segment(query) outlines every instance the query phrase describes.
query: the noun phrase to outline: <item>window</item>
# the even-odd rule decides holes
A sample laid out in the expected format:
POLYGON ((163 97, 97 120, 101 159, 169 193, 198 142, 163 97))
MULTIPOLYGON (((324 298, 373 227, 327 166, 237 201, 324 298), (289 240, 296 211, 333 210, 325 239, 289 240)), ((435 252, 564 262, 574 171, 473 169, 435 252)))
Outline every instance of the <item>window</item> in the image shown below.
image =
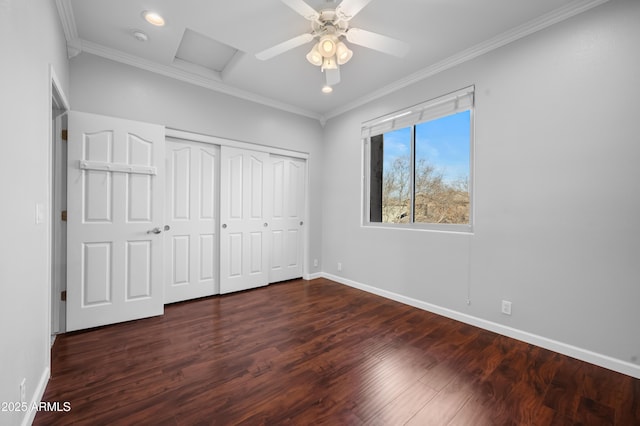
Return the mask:
POLYGON ((365 202, 364 221, 366 225, 378 225, 461 231, 470 231, 472 223, 472 194, 473 86, 396 113, 363 124, 363 136, 365 143, 365 202))

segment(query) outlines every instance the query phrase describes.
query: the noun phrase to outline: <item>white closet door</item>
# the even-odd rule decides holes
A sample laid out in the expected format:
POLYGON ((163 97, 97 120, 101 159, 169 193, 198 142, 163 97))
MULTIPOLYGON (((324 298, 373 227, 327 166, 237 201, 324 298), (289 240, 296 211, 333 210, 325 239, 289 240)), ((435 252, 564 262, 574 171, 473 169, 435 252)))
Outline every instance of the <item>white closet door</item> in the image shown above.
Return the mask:
POLYGON ((270 262, 269 283, 302 277, 303 270, 304 237, 305 197, 305 161, 297 159, 273 156, 272 161, 272 180, 273 184, 272 217, 269 229, 271 236, 270 262))
POLYGON ((162 262, 163 237, 160 233, 163 226, 163 195, 164 127, 155 125, 77 112, 69 112, 68 162, 67 331, 75 330, 163 314, 162 262))
POLYGON ((166 143, 166 220, 170 228, 165 234, 165 303, 169 303, 213 295, 218 292, 218 221, 219 147, 212 145, 193 142, 187 142, 168 139, 166 143))
POLYGON ((270 156, 265 153, 222 146, 221 150, 220 241, 220 293, 228 293, 267 285, 269 277, 269 218, 271 194, 270 180, 271 172, 270 156))

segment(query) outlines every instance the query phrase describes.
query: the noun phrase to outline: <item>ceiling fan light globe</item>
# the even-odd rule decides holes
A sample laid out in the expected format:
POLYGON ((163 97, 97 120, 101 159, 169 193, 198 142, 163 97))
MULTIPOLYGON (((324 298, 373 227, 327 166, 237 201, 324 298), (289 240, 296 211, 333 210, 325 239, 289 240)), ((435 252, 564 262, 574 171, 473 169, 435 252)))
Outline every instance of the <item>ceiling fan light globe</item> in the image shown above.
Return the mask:
POLYGON ((325 36, 320 39, 319 44, 319 51, 324 58, 329 58, 335 55, 337 46, 335 40, 330 36, 325 36))
POLYGON ((318 49, 318 44, 316 44, 306 56, 306 59, 312 64, 316 66, 321 66, 323 62, 323 58, 318 49))
POLYGON ((353 54, 353 53, 343 42, 339 42, 337 45, 336 50, 337 64, 342 65, 346 63, 352 58, 353 54))

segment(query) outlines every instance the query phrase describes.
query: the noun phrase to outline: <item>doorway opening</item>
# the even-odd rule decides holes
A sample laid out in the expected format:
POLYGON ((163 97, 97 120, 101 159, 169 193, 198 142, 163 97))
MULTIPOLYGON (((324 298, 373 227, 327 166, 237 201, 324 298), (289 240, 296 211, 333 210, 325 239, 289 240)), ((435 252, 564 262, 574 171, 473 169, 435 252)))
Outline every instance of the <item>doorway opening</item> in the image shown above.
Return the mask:
POLYGON ((52 345, 56 335, 66 330, 66 314, 64 296, 66 289, 66 169, 66 145, 65 136, 67 125, 67 113, 69 106, 53 67, 50 68, 51 105, 50 114, 49 173, 49 197, 48 204, 50 208, 49 228, 50 293, 50 313, 51 323, 50 332, 52 345))

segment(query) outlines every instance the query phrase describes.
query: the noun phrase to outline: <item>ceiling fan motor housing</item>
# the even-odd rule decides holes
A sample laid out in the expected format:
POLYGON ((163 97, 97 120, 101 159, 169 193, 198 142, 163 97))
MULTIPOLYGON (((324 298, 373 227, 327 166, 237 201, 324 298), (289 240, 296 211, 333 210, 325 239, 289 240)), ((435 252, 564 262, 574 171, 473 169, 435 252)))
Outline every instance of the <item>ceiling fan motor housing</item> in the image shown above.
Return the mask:
POLYGON ((329 10, 331 9, 321 11, 317 20, 312 21, 311 24, 312 31, 315 36, 321 36, 327 34, 333 35, 339 38, 341 36, 345 34, 348 28, 348 22, 340 19, 338 17, 335 10, 329 10))

